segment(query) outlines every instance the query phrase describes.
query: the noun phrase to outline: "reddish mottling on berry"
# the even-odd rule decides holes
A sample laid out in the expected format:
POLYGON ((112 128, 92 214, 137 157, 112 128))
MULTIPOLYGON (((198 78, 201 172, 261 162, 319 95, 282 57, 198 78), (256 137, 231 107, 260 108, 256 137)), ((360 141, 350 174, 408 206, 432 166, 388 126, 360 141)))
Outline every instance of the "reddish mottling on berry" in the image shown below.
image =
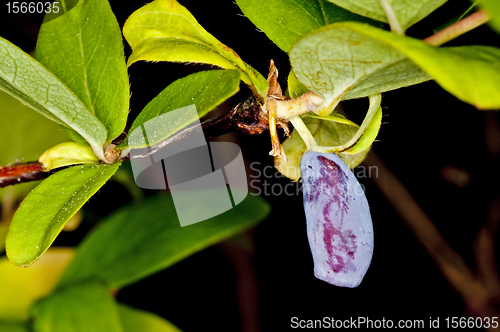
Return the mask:
POLYGON ((340 212, 341 223, 344 216, 349 211, 349 201, 347 181, 344 173, 335 162, 322 156, 318 156, 318 160, 322 166, 319 172, 321 176, 316 181, 315 186, 317 190, 315 192, 317 198, 321 194, 325 194, 325 190, 329 190, 328 194, 337 205, 340 212))
POLYGON ((321 162, 325 165, 333 169, 339 170, 339 166, 336 163, 331 160, 328 159, 322 156, 318 156, 318 160, 321 162))
POLYGON ((357 191, 360 187, 359 183, 346 164, 335 154, 308 152, 301 158, 301 167, 304 195, 304 205, 307 221, 308 238, 314 262, 314 274, 318 278, 334 285, 353 288, 359 285, 370 263, 373 251, 373 229, 366 197, 357 191))
POLYGON ((335 227, 330 219, 331 201, 324 206, 323 211, 324 220, 323 229, 324 230, 323 241, 329 257, 328 262, 327 262, 335 273, 338 273, 344 271, 345 265, 348 258, 354 259, 357 250, 356 237, 351 229, 342 230, 342 226, 338 227, 335 227))

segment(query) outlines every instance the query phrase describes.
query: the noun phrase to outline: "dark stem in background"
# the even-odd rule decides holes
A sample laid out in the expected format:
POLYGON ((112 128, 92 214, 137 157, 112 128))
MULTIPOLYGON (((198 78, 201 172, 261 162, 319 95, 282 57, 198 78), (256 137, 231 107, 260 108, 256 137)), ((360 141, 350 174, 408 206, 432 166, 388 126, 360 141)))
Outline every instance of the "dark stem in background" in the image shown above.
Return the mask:
MULTIPOLYGON (((236 131, 251 135, 258 134, 269 128, 268 122, 268 118, 262 111, 260 106, 252 95, 243 102, 234 107, 230 112, 215 118, 207 120, 201 123, 201 129, 202 129, 207 141, 219 136, 236 131)), ((0 167, 0 188, 20 183, 41 180, 58 171, 65 168, 60 168, 50 172, 43 171, 41 163, 36 162, 30 162, 26 163, 21 163, 9 166, 0 167)), ((187 128, 182 130, 165 140, 150 148, 148 153, 143 155, 133 155, 133 159, 146 157, 154 153, 164 147, 190 135, 200 128, 197 126, 187 128)), ((122 160, 130 160, 130 154, 122 160)))
POLYGON ((476 317, 497 317, 500 305, 500 279, 495 261, 495 253, 494 238, 500 222, 500 210, 496 204, 500 199, 493 200, 490 206, 488 223, 480 229, 476 237, 474 248, 476 259, 477 273, 473 272, 458 253, 452 248, 433 223, 404 186, 378 157, 374 151, 370 151, 363 163, 369 167, 377 166, 378 176, 372 179, 403 221, 412 231, 427 251, 448 282, 462 297, 470 314, 476 317))

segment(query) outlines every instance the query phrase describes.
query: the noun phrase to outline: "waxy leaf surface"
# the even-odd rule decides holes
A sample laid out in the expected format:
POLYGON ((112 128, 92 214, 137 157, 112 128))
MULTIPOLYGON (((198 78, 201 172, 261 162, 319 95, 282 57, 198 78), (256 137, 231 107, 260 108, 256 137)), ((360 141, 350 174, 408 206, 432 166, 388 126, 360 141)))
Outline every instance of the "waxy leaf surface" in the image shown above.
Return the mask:
MULTIPOLYGON (((195 73, 174 82, 166 88, 149 103, 138 116, 132 125, 130 131, 126 146, 132 148, 140 148, 145 147, 143 139, 135 139, 134 131, 139 127, 147 122, 171 111, 192 105, 195 105, 199 117, 202 117, 233 95, 239 90, 240 74, 237 70, 214 70, 195 73)), ((158 129, 154 128, 154 123, 148 125, 148 131, 155 134, 148 134, 149 146, 154 145, 169 137, 172 134, 183 128, 197 119, 188 116, 185 118, 172 121, 156 119, 158 129)))
POLYGON ((304 35, 316 29, 332 23, 344 21, 356 21, 370 23, 373 25, 382 25, 377 22, 355 14, 338 6, 326 0, 237 0, 236 2, 244 14, 278 46, 285 52, 289 52, 294 43, 304 35))
POLYGON ((174 0, 155 0, 136 11, 130 16, 123 28, 123 34, 134 51, 128 61, 128 66, 139 60, 152 61, 187 62, 205 63, 228 69, 238 69, 242 74, 241 79, 253 89, 255 93, 264 98, 267 91, 267 82, 265 78, 242 60, 233 50, 223 44, 210 34, 201 26, 187 9, 174 0))
POLYGON ((118 306, 108 290, 102 285, 95 283, 88 283, 57 291, 48 297, 41 300, 33 306, 34 326, 34 330, 38 332, 66 332, 70 331, 75 332, 123 332, 118 306))
POLYGON ((103 153, 103 145, 107 137, 107 132, 104 126, 86 107, 68 87, 33 58, 8 41, 0 37, 0 89, 11 95, 48 118, 66 127, 74 130, 90 144, 96 154, 101 160, 105 160, 103 153))
POLYGON ((120 162, 111 165, 93 164, 73 167, 57 172, 46 179, 33 190, 28 195, 23 201, 15 214, 6 239, 6 251, 9 258, 14 264, 22 266, 29 266, 39 258, 50 246, 67 222, 85 203, 89 198, 97 192, 116 171, 121 164, 120 162))
MULTIPOLYGON (((62 287, 87 280, 100 280, 112 288, 120 288, 135 282, 172 265, 190 255, 253 226, 265 218, 271 208, 262 198, 249 195, 235 207, 220 215, 192 225, 181 228, 171 195, 162 195, 151 198, 139 206, 132 206, 121 209, 103 221, 101 225, 82 242, 74 259, 61 278, 59 286, 62 287)), ((176 204, 181 200, 192 201, 192 194, 188 192, 182 197, 176 196, 176 204)), ((193 209, 207 209, 202 202, 192 202, 193 209)), ((215 196, 223 193, 213 190, 215 196)))
POLYGON ((122 133, 126 124, 129 107, 129 83, 120 28, 107 0, 94 0, 92 1, 81 1, 65 14, 61 11, 59 17, 48 20, 42 24, 38 37, 36 53, 37 60, 50 70, 74 92, 85 105, 104 125, 108 131, 107 139, 111 141, 122 133))

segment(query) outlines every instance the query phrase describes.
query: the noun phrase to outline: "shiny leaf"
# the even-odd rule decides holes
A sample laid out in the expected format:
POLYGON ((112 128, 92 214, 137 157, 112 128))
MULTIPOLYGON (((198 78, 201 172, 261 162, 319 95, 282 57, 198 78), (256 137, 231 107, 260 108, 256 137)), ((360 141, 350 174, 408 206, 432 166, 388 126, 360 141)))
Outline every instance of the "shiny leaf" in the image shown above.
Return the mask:
MULTIPOLYGON (((0 165, 4 166, 18 162, 25 162, 37 160, 42 153, 49 148, 69 139, 60 126, 35 112, 11 96, 0 90, 0 111, 2 122, 9 124, 2 127, 0 134, 0 165)), ((7 187, 0 189, 0 201, 14 201, 24 196, 35 186, 36 182, 30 182, 7 187)))
MULTIPOLYGON (((422 82, 431 79, 428 75, 410 61, 402 54, 385 43, 360 33, 351 27, 354 26, 371 27, 354 23, 336 23, 314 31, 297 42, 290 52, 291 63, 295 74, 300 82, 309 89, 319 94, 325 98, 324 104, 318 111, 320 115, 329 115, 340 100, 364 97, 422 82)), ((383 33, 381 29, 371 28, 371 30, 383 33)))
POLYGON ((144 332, 181 332, 181 330, 171 323, 163 318, 153 313, 137 309, 123 304, 119 304, 118 307, 122 322, 124 330, 124 332, 135 332, 139 331, 144 332))
POLYGON ((40 156, 39 161, 42 164, 45 171, 49 171, 53 169, 71 165, 89 163, 94 163, 98 161, 98 159, 95 155, 90 147, 80 145, 75 142, 65 142, 57 145, 47 150, 40 156))
POLYGON ((34 330, 38 332, 66 332, 70 331, 75 332, 120 332, 124 331, 121 324, 118 306, 109 292, 104 286, 96 283, 88 283, 57 291, 48 297, 41 300, 33 306, 34 326, 34 330))
POLYGON ((37 60, 51 71, 73 91, 86 106, 104 125, 108 131, 107 139, 111 141, 122 133, 126 124, 129 107, 129 83, 120 28, 107 0, 95 0, 91 1, 81 1, 66 14, 42 24, 38 37, 36 53, 37 60))
POLYGON ((367 119, 367 124, 361 136, 358 140, 355 145, 348 149, 342 152, 344 156, 345 155, 355 155, 364 151, 368 151, 376 138, 378 134, 381 125, 382 115, 382 108, 378 107, 371 119, 367 119))
MULTIPOLYGON (((132 133, 139 127, 149 121, 163 114, 194 104, 200 117, 205 115, 233 95, 239 90, 240 73, 235 70, 213 70, 195 73, 174 82, 167 87, 146 106, 133 123, 129 132, 132 133)), ((187 117, 181 121, 171 121, 168 129, 165 129, 151 130, 156 135, 148 135, 149 143, 150 146, 157 144, 179 130, 196 120, 189 117, 187 117)), ((134 141, 134 134, 128 137, 127 146, 133 148, 137 148, 144 147, 143 140, 134 141)))
POLYGON ((123 34, 134 51, 128 61, 129 66, 139 60, 152 61, 187 62, 205 63, 228 69, 238 69, 242 74, 241 79, 264 99, 267 91, 267 82, 265 78, 242 60, 234 51, 216 39, 201 26, 187 9, 174 0, 155 0, 136 11, 130 16, 123 28, 123 34))
POLYGON ((434 47, 414 38, 400 36, 367 26, 354 23, 350 23, 346 25, 354 31, 383 42, 397 50, 406 56, 430 75, 439 84, 446 90, 461 100, 475 106, 479 109, 495 109, 500 108, 500 94, 496 93, 500 90, 500 48, 481 46, 434 47))
POLYGON ((67 88, 61 81, 30 56, 14 45, 0 37, 0 89, 6 92, 50 119, 79 133, 92 147, 95 153, 101 160, 105 160, 102 148, 107 136, 106 128, 85 106, 72 91, 67 88))
MULTIPOLYGON (((172 265, 190 255, 233 235, 253 226, 266 217, 269 212, 269 205, 259 197, 249 196, 235 207, 222 214, 207 220, 181 228, 170 194, 150 198, 139 206, 132 206, 121 209, 103 221, 99 228, 89 235, 81 244, 75 258, 62 276, 59 286, 64 287, 68 285, 91 279, 101 280, 113 288, 120 288, 135 282, 172 265)), ((204 208, 202 202, 193 202, 193 209, 204 208)), ((191 201, 190 192, 185 195, 176 199, 191 201)), ((218 194, 215 190, 214 195, 218 194)))
POLYGON ((409 3, 407 0, 328 0, 350 11, 382 22, 391 22, 392 26, 391 18, 388 19, 388 14, 394 18, 403 31, 405 30, 422 19, 444 4, 448 0, 413 0, 409 3))

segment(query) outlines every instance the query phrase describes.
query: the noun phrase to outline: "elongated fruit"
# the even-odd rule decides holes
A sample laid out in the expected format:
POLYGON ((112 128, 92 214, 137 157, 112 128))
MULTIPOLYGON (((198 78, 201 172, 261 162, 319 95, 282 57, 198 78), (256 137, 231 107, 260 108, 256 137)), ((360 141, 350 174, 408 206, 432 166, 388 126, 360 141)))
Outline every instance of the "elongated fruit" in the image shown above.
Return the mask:
POLYGON ((354 175, 347 166, 337 155, 313 152, 308 152, 301 158, 301 170, 303 186, 303 196, 307 225, 308 238, 314 262, 314 272, 316 277, 336 286, 356 288, 362 280, 370 264, 373 252, 373 227, 367 200, 362 188, 354 175))

